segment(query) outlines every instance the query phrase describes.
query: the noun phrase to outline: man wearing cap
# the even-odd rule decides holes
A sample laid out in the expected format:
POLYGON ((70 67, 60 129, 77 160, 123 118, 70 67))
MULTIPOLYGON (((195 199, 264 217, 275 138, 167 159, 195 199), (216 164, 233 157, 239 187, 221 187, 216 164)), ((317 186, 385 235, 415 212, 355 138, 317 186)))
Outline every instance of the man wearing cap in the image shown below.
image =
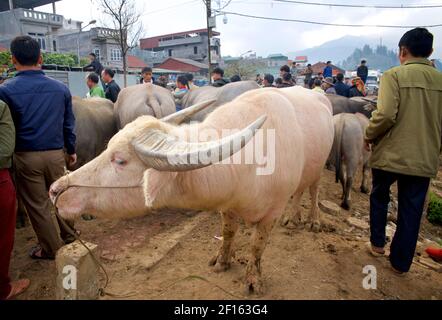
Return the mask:
POLYGON ((323 82, 322 86, 326 94, 335 94, 336 96, 336 91, 334 87, 333 80, 331 77, 327 77, 321 82, 323 82))

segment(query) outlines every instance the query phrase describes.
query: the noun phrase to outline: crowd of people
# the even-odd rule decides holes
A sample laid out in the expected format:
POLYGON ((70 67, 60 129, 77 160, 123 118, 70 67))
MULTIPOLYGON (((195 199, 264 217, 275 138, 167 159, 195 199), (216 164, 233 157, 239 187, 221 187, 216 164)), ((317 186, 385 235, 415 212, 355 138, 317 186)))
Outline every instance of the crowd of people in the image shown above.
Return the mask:
MULTIPOLYGON (((71 232, 75 231, 73 221, 53 220, 48 192, 50 185, 64 174, 66 164, 73 165, 77 162, 76 149, 75 120, 70 91, 64 84, 45 75, 41 69, 42 57, 39 42, 28 36, 21 36, 14 39, 9 47, 17 74, 0 85, 0 299, 10 299, 24 291, 31 284, 28 279, 13 281, 9 278, 9 266, 14 239, 16 208, 16 191, 25 206, 38 242, 28 253, 31 259, 54 259, 58 248, 75 240, 71 232), (14 183, 10 171, 13 166, 15 178, 14 183)), ((415 249, 424 203, 430 180, 438 172, 441 143, 442 104, 442 74, 434 69, 428 57, 432 54, 433 35, 423 28, 416 28, 406 33, 399 42, 401 65, 384 73, 381 84, 377 111, 374 112, 365 135, 366 149, 372 149, 373 187, 370 199, 370 252, 374 255, 385 255, 385 232, 390 186, 397 180, 399 205, 397 230, 391 245, 390 263, 396 272, 403 273, 409 271, 415 249), (403 148, 403 141, 407 141, 407 148, 403 148)), ((357 76, 348 83, 341 72, 333 76, 333 68, 329 60, 322 73, 315 76, 310 64, 302 72, 305 77, 304 86, 318 92, 341 95, 347 97, 365 95, 365 85, 367 71, 366 62, 362 60, 357 76)), ((116 102, 120 90, 118 84, 113 80, 115 72, 102 66, 92 53, 91 62, 85 69, 91 71, 86 78, 89 97, 101 97, 116 102)), ((296 85, 296 76, 300 71, 298 67, 285 65, 280 68, 279 78, 275 79, 272 75, 257 76, 257 81, 264 87, 290 87, 296 85)), ((179 110, 184 95, 195 88, 191 74, 177 76, 175 89, 172 94, 179 110)), ((212 72, 212 86, 221 87, 242 78, 226 79, 222 68, 215 68, 212 72)), ((151 68, 143 68, 141 83, 167 84, 167 79, 160 78, 154 81, 151 68)))
POLYGON ((368 69, 366 65, 366 61, 362 60, 357 72, 357 76, 351 79, 344 77, 344 74, 338 73, 334 75, 331 61, 327 61, 326 65, 322 71, 315 74, 311 64, 308 64, 304 69, 300 68, 298 64, 294 62, 291 68, 287 65, 280 66, 280 70, 279 77, 275 79, 273 75, 266 73, 262 79, 261 74, 257 74, 255 81, 263 87, 273 87, 280 88, 289 87, 297 85, 297 78, 302 75, 303 79, 303 87, 322 93, 338 95, 351 98, 351 97, 366 96, 367 94, 365 84, 368 74, 368 69))

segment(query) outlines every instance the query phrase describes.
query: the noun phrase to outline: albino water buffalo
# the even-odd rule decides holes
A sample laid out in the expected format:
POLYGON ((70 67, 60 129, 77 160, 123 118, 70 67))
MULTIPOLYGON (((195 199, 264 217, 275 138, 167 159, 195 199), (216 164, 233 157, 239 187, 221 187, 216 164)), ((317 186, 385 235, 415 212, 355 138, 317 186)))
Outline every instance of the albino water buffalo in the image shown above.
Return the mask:
POLYGON ((76 119, 75 132, 77 137, 76 142, 77 163, 72 167, 67 168, 70 170, 74 170, 95 158, 105 150, 107 144, 113 135, 117 132, 117 128, 113 112, 114 106, 112 102, 106 99, 100 98, 83 99, 78 97, 73 97, 72 101, 73 111, 76 119))
POLYGON ((238 216, 255 227, 251 248, 251 257, 247 263, 245 283, 248 292, 262 293, 261 266, 261 257, 275 221, 281 216, 289 199, 293 196, 297 205, 304 190, 309 189, 312 197, 310 216, 311 227, 316 231, 320 226, 318 203, 318 187, 321 173, 333 143, 333 125, 331 105, 324 95, 299 87, 283 89, 269 88, 247 92, 214 110, 203 122, 178 126, 167 123, 150 116, 143 116, 129 124, 112 138, 106 150, 98 157, 81 168, 56 181, 50 188, 50 195, 62 217, 70 219, 77 217, 86 211, 91 211, 98 217, 108 218, 137 216, 158 208, 168 207, 220 211, 223 219, 222 230, 223 240, 220 250, 211 261, 217 271, 227 270, 230 266, 232 241, 238 228, 238 216), (247 163, 244 159, 249 158, 261 154, 266 158, 247 163), (200 133, 195 142, 189 140, 196 132, 200 133), (221 134, 224 129, 237 131, 226 135, 221 134), (255 137, 255 129, 263 128, 255 137))
POLYGON ((332 104, 333 108, 333 113, 334 115, 342 113, 360 113, 364 114, 367 118, 371 118, 371 114, 375 109, 376 105, 374 101, 369 101, 368 99, 364 99, 359 97, 353 98, 349 98, 337 95, 331 94, 325 94, 332 104))
POLYGON ((363 114, 358 113, 354 114, 346 113, 341 113, 333 117, 335 129, 335 136, 332 150, 330 154, 330 163, 335 166, 336 174, 336 182, 341 181, 343 192, 341 207, 349 211, 351 204, 351 190, 354 178, 358 168, 362 164, 362 183, 360 189, 362 193, 368 193, 367 183, 369 174, 368 161, 370 153, 364 146, 364 133, 369 121, 363 114))
POLYGON ((176 111, 175 103, 169 90, 166 89, 160 86, 155 85, 148 83, 150 84, 139 84, 122 89, 114 106, 114 113, 116 118, 118 129, 120 129, 137 118, 142 115, 150 115, 157 118, 161 118, 173 113, 176 111))
POLYGON ((231 101, 237 97, 245 92, 256 89, 261 87, 254 81, 240 81, 236 82, 229 83, 221 87, 206 86, 194 89, 185 95, 182 101, 182 104, 184 108, 198 103, 204 101, 211 99, 216 99, 216 102, 212 105, 196 114, 190 120, 197 121, 201 121, 210 113, 215 109, 220 106, 226 103, 231 101))

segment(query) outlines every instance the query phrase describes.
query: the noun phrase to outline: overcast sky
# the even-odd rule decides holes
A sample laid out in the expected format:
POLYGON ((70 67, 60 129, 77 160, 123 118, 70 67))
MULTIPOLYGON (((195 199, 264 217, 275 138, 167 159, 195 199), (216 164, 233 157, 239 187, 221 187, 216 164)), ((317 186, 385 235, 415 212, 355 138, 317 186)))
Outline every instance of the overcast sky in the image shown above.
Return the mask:
MULTIPOLYGON (((402 29, 327 27, 315 25, 285 22, 257 20, 243 17, 227 15, 227 24, 223 24, 223 15, 217 18, 217 31, 221 32, 221 49, 222 55, 238 55, 252 49, 259 55, 265 56, 271 53, 284 53, 296 51, 319 45, 327 41, 339 38, 346 35, 361 36, 365 35, 382 38, 395 43, 406 30, 402 29)), ((226 11, 262 16, 348 24, 420 25, 437 24, 441 22, 442 8, 422 9, 400 9, 346 8, 324 7, 283 3, 272 0, 232 0, 226 11)), ((143 13, 142 22, 145 30, 144 35, 147 37, 170 33, 206 27, 205 8, 202 0, 134 0, 139 10, 143 13)), ((93 19, 99 20, 102 16, 97 5, 98 0, 63 0, 56 3, 57 13, 62 14, 66 17, 87 22, 93 19)), ((437 0, 391 0, 387 1, 379 0, 310 0, 306 2, 317 2, 349 4, 390 5, 397 6, 409 4, 415 5, 437 3, 437 0)), ((429 29, 435 35, 435 44, 436 50, 433 57, 442 58, 441 38, 442 34, 442 27, 429 29)), ((51 12, 52 6, 43 6, 37 9, 51 12)), ((218 8, 217 1, 212 0, 213 7, 218 8)), ((222 5, 228 0, 221 0, 222 5)))

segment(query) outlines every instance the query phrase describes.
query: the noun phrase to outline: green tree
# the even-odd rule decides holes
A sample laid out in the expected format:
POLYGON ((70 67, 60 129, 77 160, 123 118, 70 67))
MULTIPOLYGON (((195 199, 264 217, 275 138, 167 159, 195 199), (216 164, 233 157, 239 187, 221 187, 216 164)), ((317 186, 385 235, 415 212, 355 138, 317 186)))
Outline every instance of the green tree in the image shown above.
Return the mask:
POLYGON ((256 75, 258 69, 264 66, 262 63, 257 62, 253 60, 241 59, 242 60, 235 61, 228 64, 225 69, 225 76, 230 78, 235 75, 239 75, 242 80, 253 80, 256 75))

